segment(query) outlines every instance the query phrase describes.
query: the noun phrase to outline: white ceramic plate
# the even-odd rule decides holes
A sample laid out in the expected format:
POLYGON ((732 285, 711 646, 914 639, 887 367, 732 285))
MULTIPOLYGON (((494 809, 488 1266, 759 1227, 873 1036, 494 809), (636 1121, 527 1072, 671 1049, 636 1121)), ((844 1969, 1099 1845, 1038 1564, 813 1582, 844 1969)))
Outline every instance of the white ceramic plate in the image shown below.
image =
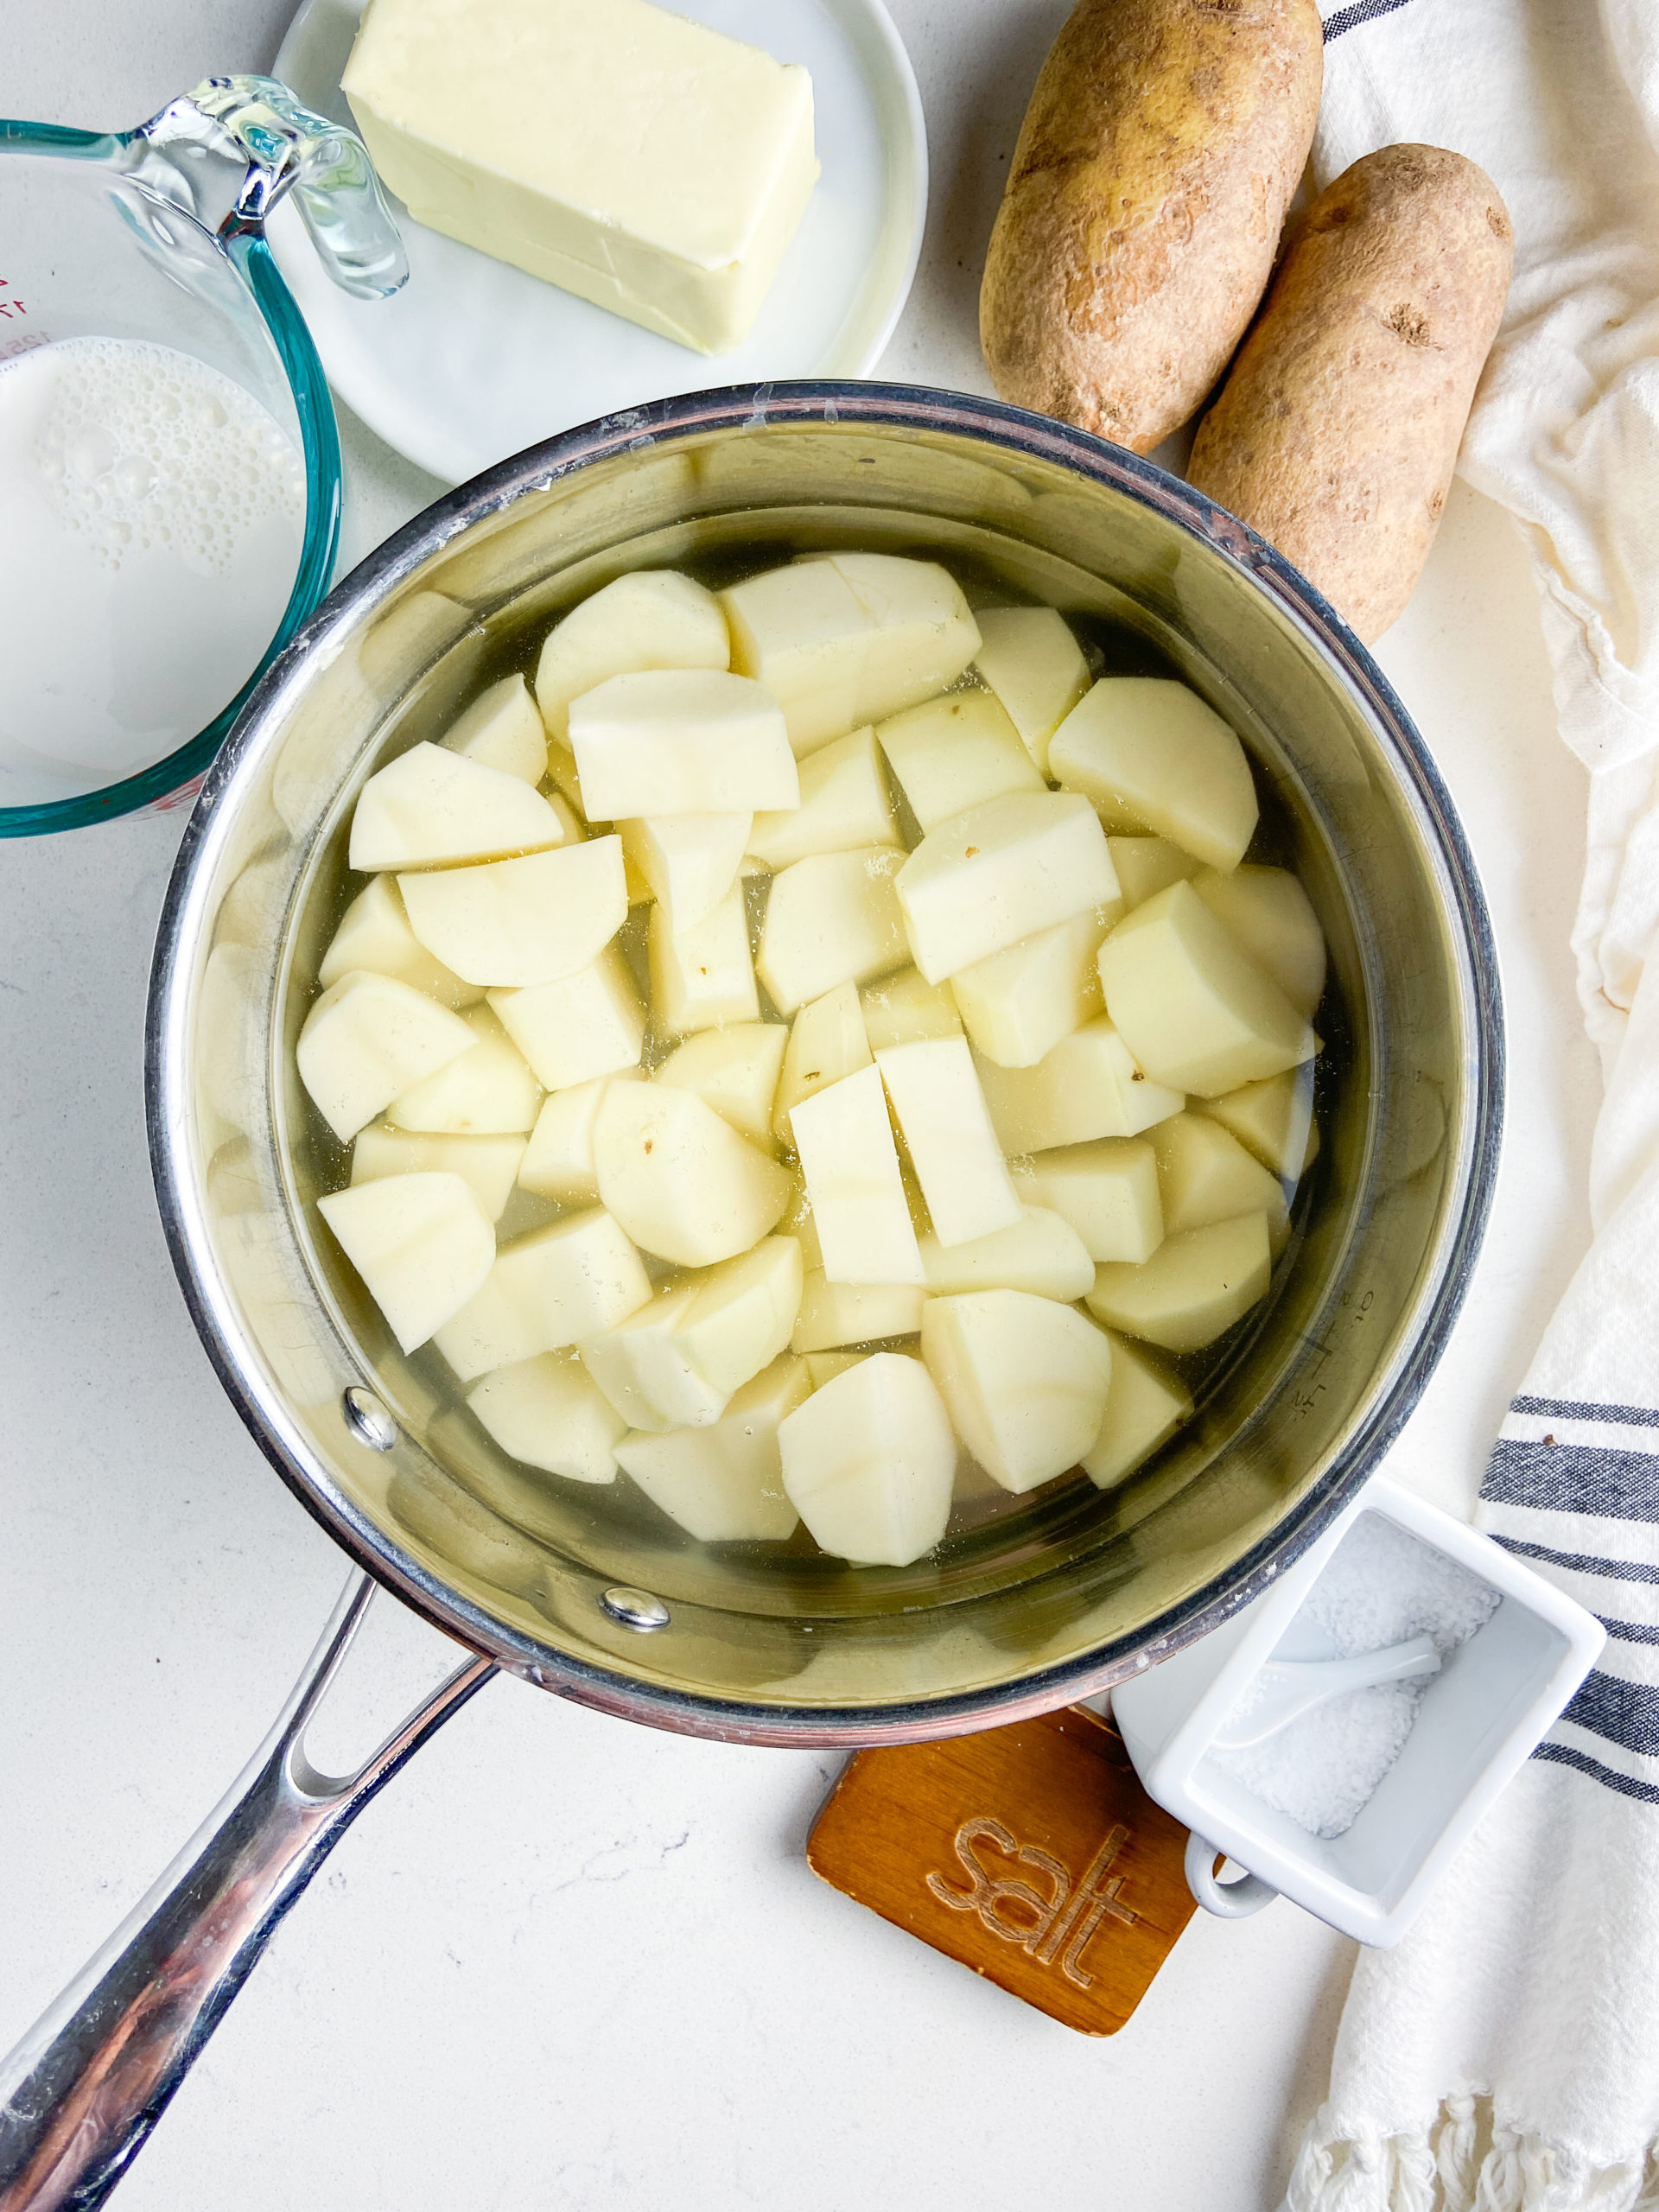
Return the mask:
MULTIPOLYGON (((270 240, 338 394, 386 442, 429 473, 454 483, 572 425, 646 401, 727 383, 867 375, 883 351, 909 291, 922 238, 926 202, 926 150, 920 102, 910 62, 880 0, 677 0, 677 10, 810 69, 822 176, 753 327, 740 349, 710 357, 690 351, 412 221, 395 200, 411 265, 408 285, 390 301, 353 302, 325 277, 291 207, 277 210, 270 240)), ((273 72, 313 109, 350 123, 340 81, 361 12, 360 0, 305 0, 278 52, 273 72)))

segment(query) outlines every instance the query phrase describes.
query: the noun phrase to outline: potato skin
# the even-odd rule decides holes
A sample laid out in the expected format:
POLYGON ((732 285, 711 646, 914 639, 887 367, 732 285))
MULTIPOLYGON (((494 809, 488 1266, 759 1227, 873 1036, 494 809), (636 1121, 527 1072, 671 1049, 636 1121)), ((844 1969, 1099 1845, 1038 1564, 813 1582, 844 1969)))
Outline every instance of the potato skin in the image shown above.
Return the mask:
POLYGON ((1310 578, 1364 641, 1377 638, 1400 613, 1421 570, 1438 527, 1478 378, 1503 315, 1513 257, 1513 226, 1497 188, 1482 168, 1457 153, 1427 146, 1396 143, 1362 158, 1331 184, 1309 212, 1220 395, 1200 426, 1187 473, 1192 484, 1253 526, 1310 578))
POLYGON ((1306 162, 1322 86, 1322 30, 1314 0, 1081 0, 1050 51, 1030 99, 988 251, 979 307, 982 352, 999 395, 1144 453, 1192 416, 1224 367, 1266 288, 1287 207, 1306 162))

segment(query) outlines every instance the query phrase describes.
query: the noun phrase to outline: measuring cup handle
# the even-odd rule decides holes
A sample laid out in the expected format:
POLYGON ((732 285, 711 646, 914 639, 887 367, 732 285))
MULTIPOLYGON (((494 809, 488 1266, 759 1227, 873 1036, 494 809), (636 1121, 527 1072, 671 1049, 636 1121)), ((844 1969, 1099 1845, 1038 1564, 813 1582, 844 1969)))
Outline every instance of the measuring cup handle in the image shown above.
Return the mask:
MULTIPOLYGON (((1191 1893, 1200 1906, 1216 1916, 1236 1919, 1251 1916, 1280 1894, 1274 1887, 1252 1872, 1226 1884, 1217 1880, 1215 1871, 1216 1860, 1223 1855, 1211 1843, 1195 1833, 1189 1835, 1185 1859, 1185 1874, 1191 1893)), ((5 2212, 3 2198, 0 2198, 0 2212, 5 2212)))
POLYGON ((356 1814, 496 1669, 487 1659, 468 1660, 424 1700, 355 1775, 324 1777, 305 1758, 302 1737, 357 1630, 375 1586, 354 1575, 275 1726, 219 1808, 130 1916, 0 2064, 0 2212, 96 2212, 123 2175, 284 1916, 356 1814))

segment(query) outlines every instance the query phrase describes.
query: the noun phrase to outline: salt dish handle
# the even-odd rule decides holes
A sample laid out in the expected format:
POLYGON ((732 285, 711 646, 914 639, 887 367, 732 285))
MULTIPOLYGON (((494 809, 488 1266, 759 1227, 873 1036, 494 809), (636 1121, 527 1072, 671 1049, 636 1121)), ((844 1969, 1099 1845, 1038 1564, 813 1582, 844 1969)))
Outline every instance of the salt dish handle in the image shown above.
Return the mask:
MULTIPOLYGON (((1217 1879, 1216 1862, 1224 1855, 1213 1845, 1195 1832, 1189 1835, 1185 1860, 1185 1872, 1189 1890, 1198 1905, 1216 1916, 1234 1920, 1250 1916, 1278 1896, 1280 1892, 1254 1872, 1226 1883, 1217 1879)), ((3 2199, 0 2199, 0 2212, 5 2212, 3 2199)))
POLYGON ((354 1575, 276 1725, 220 1806, 133 1912, 0 2065, 0 2212, 95 2212, 121 2178, 280 1923, 353 1819, 427 1739, 497 1670, 493 1662, 474 1657, 450 1675, 351 1777, 321 1776, 304 1755, 304 1735, 361 1622, 375 1585, 354 1575))

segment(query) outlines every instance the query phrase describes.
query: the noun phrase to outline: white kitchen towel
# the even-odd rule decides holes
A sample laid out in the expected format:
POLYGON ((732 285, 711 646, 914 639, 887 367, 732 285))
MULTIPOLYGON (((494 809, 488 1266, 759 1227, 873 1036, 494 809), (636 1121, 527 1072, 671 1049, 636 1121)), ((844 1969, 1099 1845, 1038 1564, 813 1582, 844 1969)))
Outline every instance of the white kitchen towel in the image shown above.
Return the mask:
POLYGON ((1573 938, 1587 1028, 1601 1051, 1607 1086, 1591 1165, 1592 1245, 1552 1322, 1489 1463, 1478 1513, 1482 1526, 1599 1613, 1611 1633, 1601 1660, 1555 1729, 1461 1855, 1414 1929, 1395 1951, 1362 1954, 1339 2029, 1329 2097, 1305 2139, 1288 2195, 1297 2212, 1659 2212, 1659 958, 1652 958, 1659 904, 1659 0, 1360 0, 1326 12, 1326 80, 1314 166, 1321 185, 1377 145, 1414 140, 1461 150, 1492 175, 1516 221, 1516 264, 1505 318, 1462 448, 1461 473, 1516 517, 1539 586, 1561 735, 1590 771, 1586 875, 1573 938))

